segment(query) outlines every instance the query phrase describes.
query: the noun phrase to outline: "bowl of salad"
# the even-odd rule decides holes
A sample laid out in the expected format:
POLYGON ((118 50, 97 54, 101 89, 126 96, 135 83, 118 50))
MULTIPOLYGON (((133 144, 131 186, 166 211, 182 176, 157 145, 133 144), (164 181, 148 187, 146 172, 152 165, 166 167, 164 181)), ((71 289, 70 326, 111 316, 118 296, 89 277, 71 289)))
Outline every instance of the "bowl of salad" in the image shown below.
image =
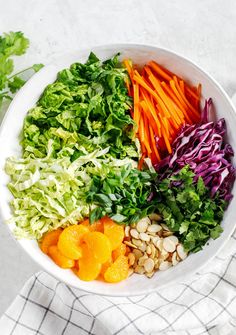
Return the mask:
POLYGON ((144 294, 181 281, 201 268, 219 252, 234 230, 236 219, 234 211, 236 200, 234 196, 236 132, 236 115, 232 103, 220 85, 209 75, 189 60, 171 51, 151 46, 128 44, 102 46, 65 55, 41 70, 28 81, 15 97, 3 121, 0 134, 1 146, 0 164, 1 174, 0 189, 1 199, 0 208, 2 218, 25 251, 44 269, 65 283, 81 289, 99 294, 123 296, 144 294))

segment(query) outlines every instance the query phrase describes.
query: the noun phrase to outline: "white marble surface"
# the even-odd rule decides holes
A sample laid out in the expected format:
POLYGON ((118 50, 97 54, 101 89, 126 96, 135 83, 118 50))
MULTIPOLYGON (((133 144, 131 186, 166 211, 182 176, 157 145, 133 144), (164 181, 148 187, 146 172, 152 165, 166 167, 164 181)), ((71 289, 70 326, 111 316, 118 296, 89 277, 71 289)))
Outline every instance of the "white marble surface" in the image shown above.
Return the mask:
MULTIPOLYGON (((169 1, 157 0, 47 0, 0 0, 0 32, 21 30, 30 38, 31 46, 26 56, 16 60, 16 70, 37 62, 48 63, 60 54, 100 44, 126 42, 153 44, 172 49, 190 58, 201 66, 216 78, 231 96, 236 89, 236 0, 175 0, 169 1)), ((1 222, 0 232, 0 314, 5 310, 27 278, 40 268, 23 252, 9 234, 7 228, 1 222)))

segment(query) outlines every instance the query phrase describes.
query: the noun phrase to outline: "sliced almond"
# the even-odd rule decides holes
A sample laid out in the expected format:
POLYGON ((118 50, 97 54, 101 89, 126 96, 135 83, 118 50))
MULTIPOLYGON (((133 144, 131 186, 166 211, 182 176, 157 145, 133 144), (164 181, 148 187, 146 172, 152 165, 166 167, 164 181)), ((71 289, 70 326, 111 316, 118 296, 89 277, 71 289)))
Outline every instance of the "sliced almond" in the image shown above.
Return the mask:
POLYGON ((158 252, 154 245, 152 244, 150 245, 151 251, 151 256, 150 256, 153 260, 156 256, 156 250, 158 252))
POLYGON ((172 259, 171 259, 173 266, 177 265, 179 263, 177 259, 177 254, 175 251, 172 256, 172 259))
POLYGON ((132 243, 138 247, 140 247, 142 245, 142 241, 141 241, 137 239, 133 238, 132 241, 132 243))
POLYGON ((144 243, 143 241, 139 247, 139 251, 140 250, 143 252, 147 251, 146 250, 147 245, 146 245, 145 241, 144 243))
POLYGON ((138 265, 140 266, 144 266, 145 261, 149 258, 147 257, 149 256, 145 255, 141 257, 140 257, 138 261, 138 265))
POLYGON ((164 231, 163 233, 163 237, 166 237, 174 235, 173 234, 173 232, 168 231, 164 231))
POLYGON ((157 242, 155 244, 155 245, 161 252, 163 249, 163 239, 161 239, 157 240, 157 242))
POLYGON ((163 223, 161 223, 161 225, 163 229, 163 230, 168 231, 170 231, 167 225, 163 223))
POLYGON ((162 219, 162 218, 159 214, 155 213, 153 213, 149 215, 149 219, 152 221, 161 221, 162 219))
POLYGON ((162 230, 162 229, 161 225, 157 224, 152 224, 149 226, 148 227, 147 231, 151 233, 156 233, 162 230))
POLYGON ((163 240, 163 247, 167 252, 171 252, 171 253, 175 251, 176 249, 176 243, 170 238, 173 236, 168 236, 170 237, 165 237, 163 240))
POLYGON ((147 217, 146 217, 142 219, 137 223, 136 228, 139 233, 143 233, 146 232, 146 231, 148 227, 148 225, 152 224, 151 223, 150 219, 147 217))
POLYGON ((134 249, 133 252, 134 255, 136 260, 137 260, 144 255, 143 254, 139 249, 134 249))
POLYGON ((154 271, 151 272, 147 273, 146 272, 146 276, 149 278, 150 278, 154 275, 154 271))
POLYGON ((149 273, 153 271, 155 263, 154 265, 154 263, 153 259, 149 258, 145 260, 144 264, 144 268, 147 273, 149 273))
POLYGON ((134 264, 135 260, 135 255, 133 253, 129 253, 128 258, 129 266, 132 266, 134 264))
POLYGON ((147 234, 143 232, 139 234, 141 240, 147 242, 151 241, 150 240, 150 236, 147 234))
POLYGON ((134 228, 131 228, 133 229, 130 229, 130 235, 133 237, 131 238, 139 239, 139 235, 138 231, 134 228))
POLYGON ((182 244, 179 244, 177 247, 177 252, 180 258, 183 260, 187 257, 187 254, 184 249, 182 244))
POLYGON ((139 266, 139 265, 135 267, 134 272, 140 274, 144 274, 145 272, 144 267, 143 266, 139 266))
POLYGON ((126 226, 125 229, 124 233, 125 231, 125 237, 129 237, 130 227, 131 226, 126 226))
POLYGON ((128 278, 130 276, 134 273, 134 269, 133 268, 129 268, 128 273, 128 278))
POLYGON ((129 241, 124 241, 125 244, 130 247, 135 249, 138 247, 129 241))
POLYGON ((163 271, 166 270, 172 266, 172 264, 171 263, 167 261, 162 261, 164 262, 161 262, 159 266, 159 270, 163 271))

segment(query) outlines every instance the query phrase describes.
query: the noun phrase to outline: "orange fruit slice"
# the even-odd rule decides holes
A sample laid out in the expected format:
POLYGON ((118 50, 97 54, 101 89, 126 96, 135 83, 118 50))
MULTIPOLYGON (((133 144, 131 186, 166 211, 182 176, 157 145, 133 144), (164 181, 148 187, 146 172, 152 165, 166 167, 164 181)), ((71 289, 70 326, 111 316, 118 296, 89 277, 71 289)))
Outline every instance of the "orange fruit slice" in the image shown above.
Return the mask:
POLYGON ((112 256, 114 262, 120 255, 125 255, 126 253, 126 245, 123 243, 121 243, 116 249, 112 251, 112 256))
POLYGON ((108 268, 104 274, 104 278, 106 282, 112 283, 116 283, 121 281, 127 278, 128 276, 129 265, 128 264, 128 259, 126 256, 122 255, 120 255, 112 265, 108 268))
POLYGON ((83 240, 88 246, 92 251, 95 257, 99 263, 104 263, 110 259, 111 255, 111 245, 109 240, 107 236, 100 232, 90 232, 86 234, 85 234, 83 238, 83 240))
POLYGON ((60 252, 65 256, 69 258, 74 260, 79 259, 82 255, 82 251, 80 246, 82 239, 85 234, 89 232, 89 230, 86 226, 79 224, 77 225, 72 225, 64 229, 60 236, 59 235, 58 245, 57 245, 60 252))
POLYGON ((90 231, 96 231, 103 232, 104 228, 103 230, 103 222, 100 220, 97 221, 92 224, 89 223, 89 219, 87 219, 83 221, 82 220, 81 224, 84 225, 89 228, 90 231))
POLYGON ((62 254, 60 252, 57 247, 58 246, 53 245, 48 248, 48 253, 49 255, 56 264, 60 267, 65 269, 74 267, 74 260, 70 259, 66 257, 62 254))
POLYGON ((50 246, 57 245, 58 240, 61 233, 62 233, 62 229, 59 228, 59 229, 48 232, 43 236, 42 242, 40 246, 41 250, 46 254, 48 254, 48 250, 50 246))
POLYGON ((103 276, 106 271, 112 264, 112 256, 107 262, 103 263, 101 269, 100 274, 103 276))
POLYGON ((78 260, 78 265, 79 269, 77 272, 78 277, 82 280, 87 281, 91 281, 95 279, 99 276, 101 269, 101 265, 95 257, 92 251, 87 244, 83 243, 81 246, 82 252, 82 256, 83 257, 78 260))
POLYGON ((109 239, 111 243, 112 249, 113 250, 114 250, 119 247, 119 245, 123 242, 124 236, 124 227, 121 225, 116 224, 116 223, 109 218, 107 217, 106 217, 102 219, 102 220, 104 224, 104 233, 109 239))

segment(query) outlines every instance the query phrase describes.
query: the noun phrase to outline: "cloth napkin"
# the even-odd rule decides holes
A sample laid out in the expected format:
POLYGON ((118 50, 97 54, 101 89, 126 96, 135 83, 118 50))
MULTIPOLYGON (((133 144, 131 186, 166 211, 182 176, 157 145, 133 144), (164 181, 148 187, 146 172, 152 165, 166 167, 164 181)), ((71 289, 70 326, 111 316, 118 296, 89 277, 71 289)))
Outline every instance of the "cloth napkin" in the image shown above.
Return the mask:
MULTIPOLYGON (((185 281, 176 285, 162 289, 150 294, 134 297, 111 297, 96 295, 70 287, 60 282, 45 272, 39 272, 28 280, 21 291, 8 309, 0 319, 0 335, 81 335, 85 334, 98 335, 130 335, 134 334, 167 335, 236 335, 236 230, 223 250, 203 269, 185 281)), ((236 104, 236 94, 232 99, 236 104)))
POLYGON ((236 335, 236 230, 235 232, 219 255, 214 258, 203 270, 186 281, 170 287, 162 289, 151 294, 134 297, 111 297, 96 295, 70 287, 61 282, 44 272, 40 272, 30 278, 12 304, 0 320, 0 335, 31 335, 35 334, 44 335, 69 335, 92 334, 96 335, 125 334, 192 335, 236 335))

